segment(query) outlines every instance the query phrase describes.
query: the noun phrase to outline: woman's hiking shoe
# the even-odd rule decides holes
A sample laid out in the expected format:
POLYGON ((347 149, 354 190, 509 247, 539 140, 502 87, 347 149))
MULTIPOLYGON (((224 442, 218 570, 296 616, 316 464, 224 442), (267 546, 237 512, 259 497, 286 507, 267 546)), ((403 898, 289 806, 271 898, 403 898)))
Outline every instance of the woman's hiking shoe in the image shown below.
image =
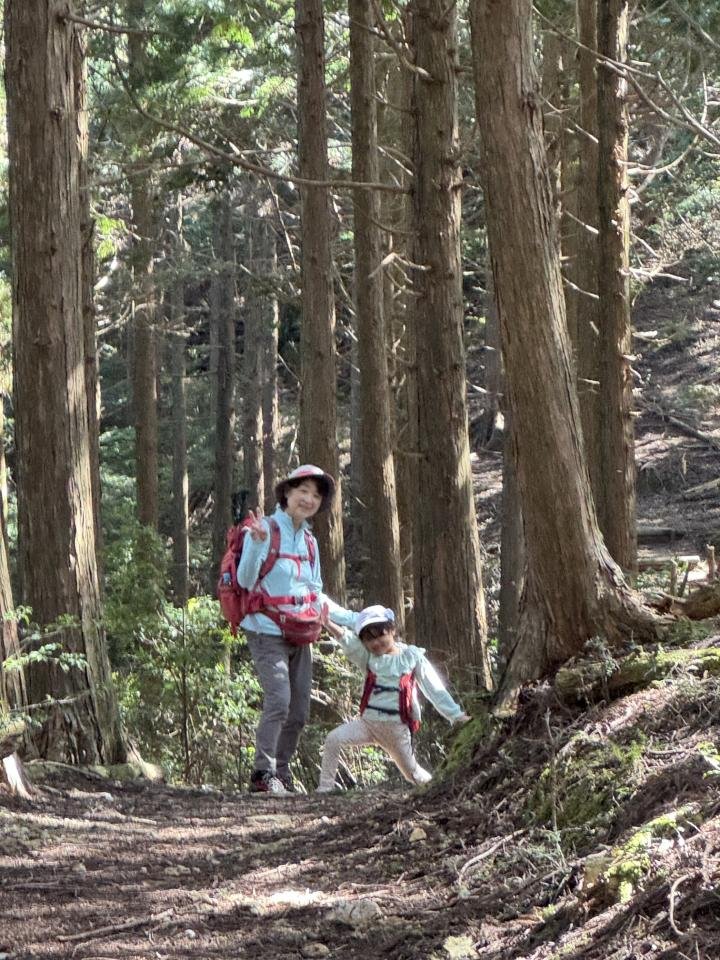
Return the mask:
POLYGON ((288 793, 296 794, 298 792, 293 778, 291 773, 283 775, 276 775, 276 777, 281 783, 285 791, 288 793))
POLYGON ((280 796, 287 795, 288 792, 280 779, 270 771, 262 771, 258 770, 253 772, 250 779, 250 792, 267 794, 280 796))

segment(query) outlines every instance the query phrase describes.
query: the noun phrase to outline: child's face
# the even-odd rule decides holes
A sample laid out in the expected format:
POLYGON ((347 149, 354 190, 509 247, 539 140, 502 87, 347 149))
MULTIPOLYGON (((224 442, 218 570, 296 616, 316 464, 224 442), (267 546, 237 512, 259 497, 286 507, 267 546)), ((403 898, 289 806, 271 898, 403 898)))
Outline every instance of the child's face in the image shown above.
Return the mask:
POLYGON ((395 627, 389 624, 378 624, 366 628, 363 632, 361 639, 364 646, 371 654, 377 656, 394 652, 398 649, 395 644, 395 627))

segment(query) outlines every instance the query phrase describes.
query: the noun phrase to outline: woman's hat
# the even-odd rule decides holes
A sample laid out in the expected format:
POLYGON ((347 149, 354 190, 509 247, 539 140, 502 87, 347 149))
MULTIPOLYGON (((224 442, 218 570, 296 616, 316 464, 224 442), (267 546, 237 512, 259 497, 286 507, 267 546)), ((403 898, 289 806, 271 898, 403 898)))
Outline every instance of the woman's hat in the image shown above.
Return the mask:
POLYGON ((358 614, 355 626, 356 633, 359 637, 363 630, 368 627, 376 624, 395 623, 395 615, 392 609, 379 605, 373 605, 365 608, 358 614))
POLYGON ((282 504, 287 495, 288 487, 298 486, 304 479, 312 479, 318 482, 322 493, 323 499, 318 513, 328 509, 333 499, 335 492, 335 483, 334 478, 319 467, 311 464, 305 464, 296 468, 286 477, 278 482, 275 488, 276 500, 282 504))

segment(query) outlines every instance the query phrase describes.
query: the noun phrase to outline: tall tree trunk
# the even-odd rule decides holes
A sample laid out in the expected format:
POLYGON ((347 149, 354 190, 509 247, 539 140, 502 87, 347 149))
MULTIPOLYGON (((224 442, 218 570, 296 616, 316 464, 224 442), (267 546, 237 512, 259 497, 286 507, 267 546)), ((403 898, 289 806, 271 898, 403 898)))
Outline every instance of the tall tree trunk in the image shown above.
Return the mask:
POLYGON ((279 322, 279 309, 277 296, 275 292, 277 280, 277 244, 275 230, 271 218, 272 204, 266 201, 261 207, 260 229, 258 234, 259 256, 263 264, 263 279, 267 290, 262 301, 262 321, 260 335, 261 366, 262 434, 263 486, 265 494, 264 511, 269 514, 274 507, 275 501, 274 487, 277 480, 276 452, 279 434, 278 383, 277 373, 279 322))
MULTIPOLYGON (((158 472, 157 360, 155 336, 156 292, 153 271, 153 251, 157 238, 154 198, 151 180, 143 169, 148 161, 144 158, 130 168, 130 186, 134 239, 131 259, 134 279, 133 342, 131 370, 136 464, 137 503, 138 519, 141 525, 157 530, 159 511, 158 472)), ((145 37, 132 32, 128 38, 128 69, 129 83, 136 94, 140 94, 145 81, 145 37)), ((141 26, 146 0, 128 0, 128 18, 131 25, 141 26)))
MULTIPOLYGON (((408 386, 415 378, 411 332, 408 322, 411 294, 402 263, 411 259, 412 204, 409 192, 397 194, 383 192, 381 199, 381 222, 391 228, 383 232, 384 246, 383 257, 396 256, 399 260, 390 262, 383 272, 384 292, 384 309, 389 377, 392 394, 391 408, 397 504, 399 523, 399 540, 404 594, 412 596, 414 589, 412 563, 412 520, 416 506, 414 486, 415 460, 409 453, 413 446, 409 436, 408 397, 416 391, 408 386)), ((402 67, 393 50, 380 96, 387 102, 378 112, 378 126, 380 145, 383 152, 382 179, 408 189, 412 178, 411 165, 412 142, 411 115, 412 77, 410 71, 402 67)), ((402 22, 391 25, 400 41, 410 41, 411 19, 407 12, 402 22)))
POLYGON ((210 589, 214 589, 217 580, 219 563, 224 552, 227 527, 232 523, 232 503, 235 450, 235 329, 236 325, 235 302, 235 248, 233 226, 233 210, 229 196, 224 194, 215 206, 215 253, 220 265, 216 303, 218 314, 216 322, 218 334, 215 425, 214 509, 213 513, 212 554, 214 562, 210 572, 210 589))
MULTIPOLYGON (((600 479, 598 505, 600 524, 610 555, 626 570, 636 569, 637 556, 634 436, 632 413, 631 328, 629 290, 629 213, 627 168, 628 152, 628 121, 625 80, 601 62, 597 66, 598 94, 598 197, 599 204, 598 273, 600 348, 600 479)), ((628 0, 598 0, 598 51, 603 56, 622 64, 627 58, 628 0)))
POLYGON ((478 531, 473 498, 469 448, 463 332, 462 269, 460 255, 460 194, 462 175, 459 165, 456 82, 456 7, 425 0, 413 0, 415 61, 420 72, 414 79, 415 140, 413 155, 415 170, 414 217, 417 268, 414 279, 417 364, 418 499, 413 532, 416 631, 419 642, 430 644, 447 659, 462 664, 481 687, 490 688, 491 680, 478 531))
MULTIPOLYGON (((404 611, 392 431, 381 262, 380 201, 376 191, 357 189, 354 194, 355 295, 361 404, 360 417, 362 460, 362 544, 365 561, 363 578, 366 602, 383 602, 394 610, 402 625, 404 611)), ((376 83, 372 32, 375 25, 371 5, 365 0, 349 0, 352 140, 352 174, 355 182, 377 182, 379 177, 377 137, 376 83)))
POLYGON ((73 62, 74 24, 60 19, 68 4, 50 0, 12 0, 5 5, 5 25, 13 267, 13 326, 18 494, 19 558, 25 602, 32 607, 34 619, 45 626, 68 614, 76 624, 57 628, 66 649, 86 656, 86 664, 64 672, 50 661, 34 664, 28 675, 28 697, 31 702, 54 701, 33 738, 40 755, 88 763, 122 760, 125 752, 101 621, 100 595, 96 561, 85 366, 78 118, 73 62))
POLYGON ((522 511, 517 481, 515 444, 513 436, 511 414, 505 409, 505 431, 503 449, 503 465, 501 527, 501 560, 498 626, 498 661, 499 673, 503 672, 515 647, 519 620, 520 603, 525 575, 525 552, 522 511))
POLYGON ((248 267, 251 274, 250 285, 246 298, 243 350, 242 381, 243 386, 242 407, 242 434, 244 486, 248 492, 247 506, 253 509, 264 505, 263 435, 262 382, 262 330, 265 319, 263 308, 266 293, 261 279, 265 268, 263 261, 263 245, 260 235, 264 229, 259 212, 256 208, 250 224, 248 267))
POLYGON ((89 448, 96 550, 101 584, 102 586, 102 544, 100 464, 99 426, 100 414, 100 389, 98 375, 94 289, 96 269, 94 243, 94 221, 91 216, 88 171, 88 129, 85 44, 83 33, 76 31, 73 40, 73 58, 75 93, 78 112, 78 129, 80 205, 82 257, 82 302, 85 360, 84 364, 88 410, 89 448))
MULTIPOLYGON (((301 190, 302 384, 300 419, 300 447, 302 460, 317 464, 337 479, 337 494, 331 510, 319 517, 315 524, 321 552, 324 581, 327 592, 341 603, 345 597, 345 568, 342 520, 342 491, 337 444, 335 314, 331 249, 331 224, 328 192, 325 187, 302 186, 301 190)), ((298 48, 298 135, 299 173, 303 178, 324 181, 328 178, 326 103, 324 68, 324 28, 322 0, 296 0, 295 28, 298 48)))
POLYGON ((173 553, 172 583, 175 601, 178 606, 184 606, 188 601, 189 557, 189 513, 188 498, 189 492, 187 438, 187 412, 185 383, 186 371, 185 348, 186 337, 184 307, 184 286, 180 280, 175 280, 170 292, 171 302, 170 360, 173 458, 172 456, 172 494, 173 516, 172 531, 173 553))
POLYGON ((577 212, 579 221, 573 275, 580 291, 577 295, 577 379, 584 440, 591 485, 596 504, 601 486, 600 471, 601 450, 599 440, 600 430, 599 361, 598 260, 598 193, 593 187, 598 181, 597 108, 596 58, 594 52, 597 48, 596 13, 596 0, 577 0, 578 39, 582 46, 578 49, 581 132, 578 147, 578 182, 584 186, 578 192, 577 212))
POLYGON ((501 701, 511 697, 521 681, 540 676, 551 666, 579 652, 589 637, 600 635, 612 640, 626 630, 643 637, 656 634, 656 620, 630 591, 604 545, 598 529, 581 439, 578 403, 574 383, 561 280, 557 218, 553 216, 553 201, 543 134, 538 79, 533 60, 532 0, 475 0, 470 7, 477 102, 490 108, 478 110, 490 243, 501 326, 507 393, 517 443, 517 471, 525 528, 527 574, 516 643, 500 687, 501 701))

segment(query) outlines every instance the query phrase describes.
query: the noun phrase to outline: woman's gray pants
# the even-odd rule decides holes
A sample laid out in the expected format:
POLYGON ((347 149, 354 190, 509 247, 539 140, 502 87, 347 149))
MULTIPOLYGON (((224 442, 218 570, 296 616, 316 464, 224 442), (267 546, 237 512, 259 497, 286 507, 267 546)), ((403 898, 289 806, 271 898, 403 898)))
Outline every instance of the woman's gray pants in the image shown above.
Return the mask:
POLYGON ((256 733, 255 769, 271 771, 282 777, 289 775, 289 763, 295 752, 300 734, 309 714, 312 683, 312 654, 310 645, 296 646, 288 643, 281 636, 247 632, 247 641, 263 692, 262 714, 256 733))

